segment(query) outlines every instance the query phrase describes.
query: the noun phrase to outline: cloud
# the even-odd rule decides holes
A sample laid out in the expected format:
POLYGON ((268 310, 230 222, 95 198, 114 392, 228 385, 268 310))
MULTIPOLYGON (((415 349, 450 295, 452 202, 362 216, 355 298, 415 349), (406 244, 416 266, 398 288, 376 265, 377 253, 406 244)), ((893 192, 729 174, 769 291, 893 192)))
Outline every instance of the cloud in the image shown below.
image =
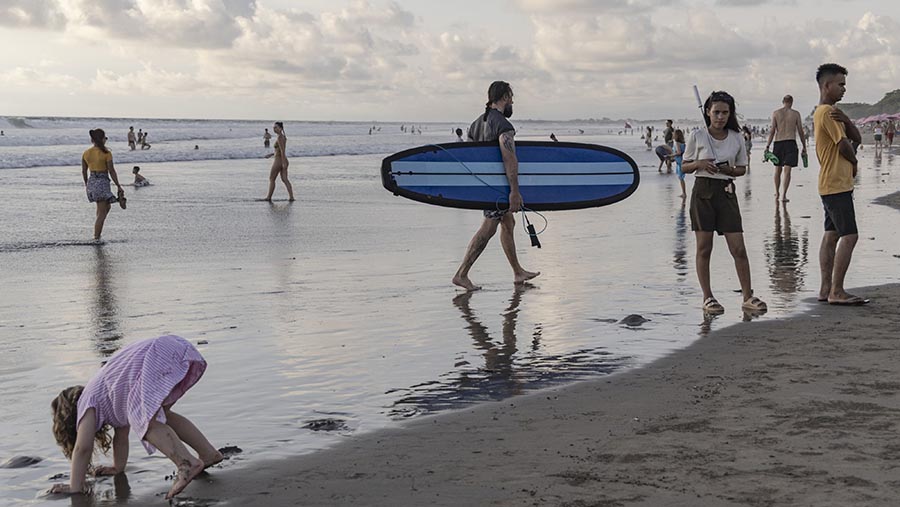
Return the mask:
POLYGON ((82 86, 82 82, 76 78, 70 75, 54 72, 50 70, 44 64, 37 67, 16 67, 0 74, 0 82, 10 87, 39 88, 71 90, 82 86))
POLYGON ((715 5, 727 7, 754 7, 767 4, 788 5, 796 5, 796 0, 716 0, 715 5))
POLYGON ((57 0, 4 0, 0 6, 0 25, 16 28, 60 29, 65 26, 67 20, 57 0))
POLYGON ((255 3, 249 0, 243 2, 214 0, 69 0, 69 27, 72 31, 90 34, 85 28, 95 29, 98 36, 137 40, 148 44, 195 48, 228 48, 239 33, 234 11, 244 12, 255 3))
POLYGON ((412 40, 415 36, 407 31, 414 25, 413 15, 393 4, 381 9, 366 2, 357 2, 352 7, 316 16, 306 12, 277 10, 258 5, 251 17, 237 18, 240 34, 233 42, 231 51, 222 56, 223 61, 272 75, 278 79, 302 78, 308 87, 333 87, 352 82, 381 79, 389 81, 394 73, 401 71, 406 65, 404 58, 418 54, 418 45, 412 40))
POLYGON ((74 62, 15 68, 0 74, 3 83, 26 87, 30 81, 55 89, 88 90, 93 94, 191 97, 213 95, 227 101, 247 97, 264 104, 275 101, 281 108, 305 103, 318 112, 335 107, 386 114, 454 114, 459 104, 480 104, 489 82, 499 78, 513 83, 522 113, 555 117, 620 115, 643 111, 650 115, 693 114, 692 84, 697 81, 703 89, 728 89, 738 98, 740 110, 768 111, 772 100, 792 92, 801 105, 816 99, 811 76, 819 62, 836 61, 850 67, 850 96, 855 100, 875 100, 900 81, 900 18, 868 12, 853 19, 831 19, 734 21, 736 10, 711 8, 727 0, 705 0, 692 4, 709 8, 689 10, 683 0, 652 2, 648 0, 513 0, 529 26, 500 26, 495 30, 460 24, 424 24, 419 10, 386 0, 358 0, 321 11, 276 8, 265 0, 0 0, 1 24, 27 29, 57 30, 56 41, 78 48, 89 42, 94 63, 77 73, 87 84, 61 72, 76 72, 74 62))
POLYGON ((551 13, 557 14, 575 11, 591 11, 597 13, 622 12, 629 12, 636 13, 645 12, 649 9, 653 9, 680 4, 682 0, 514 0, 520 9, 528 13, 542 14, 551 13))

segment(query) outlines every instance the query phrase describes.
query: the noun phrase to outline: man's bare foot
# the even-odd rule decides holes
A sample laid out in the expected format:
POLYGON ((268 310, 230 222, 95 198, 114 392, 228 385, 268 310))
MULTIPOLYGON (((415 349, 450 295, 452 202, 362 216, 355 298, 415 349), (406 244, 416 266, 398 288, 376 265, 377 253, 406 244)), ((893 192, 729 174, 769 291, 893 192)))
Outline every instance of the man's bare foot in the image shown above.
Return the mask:
POLYGON ((202 461, 204 470, 221 462, 225 459, 222 453, 216 450, 215 453, 207 457, 200 456, 200 458, 202 461))
POLYGON ((788 198, 784 197, 783 199, 782 197, 782 202, 786 203, 791 201, 788 198))
POLYGON ((290 199, 289 197, 289 202, 294 202, 295 200, 292 196, 290 199))
POLYGON ((461 277, 457 275, 452 278, 452 283, 465 289, 468 291, 474 291, 482 289, 480 286, 476 286, 468 277, 461 277))
POLYGON ((531 272, 523 270, 521 272, 516 274, 514 280, 516 284, 521 284, 536 277, 540 275, 540 272, 531 272))
POLYGON ((270 203, 272 202, 272 198, 265 198, 261 199, 261 201, 266 202, 270 202, 270 203))
POLYGON ((193 458, 193 462, 184 461, 178 468, 173 485, 165 497, 166 500, 170 500, 183 491, 188 484, 199 474, 204 470, 204 462, 193 458))

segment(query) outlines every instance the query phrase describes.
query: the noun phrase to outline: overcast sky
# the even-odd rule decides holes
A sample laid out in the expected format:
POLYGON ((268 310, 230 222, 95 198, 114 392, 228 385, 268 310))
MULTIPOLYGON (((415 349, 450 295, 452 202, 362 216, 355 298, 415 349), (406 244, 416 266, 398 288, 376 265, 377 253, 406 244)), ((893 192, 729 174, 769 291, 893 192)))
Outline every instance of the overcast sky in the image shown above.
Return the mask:
POLYGON ((736 96, 740 114, 765 118, 786 92, 795 95, 796 107, 806 114, 818 99, 813 73, 820 62, 835 61, 849 68, 847 101, 877 102, 888 90, 900 88, 900 0, 841 1, 835 0, 235 0, 0 0, 0 115, 227 118, 306 120, 345 120, 464 121, 482 111, 488 84, 494 79, 510 80, 516 93, 516 118, 564 119, 593 117, 632 118, 693 117, 696 113, 691 84, 698 83, 703 92, 723 88, 736 96))

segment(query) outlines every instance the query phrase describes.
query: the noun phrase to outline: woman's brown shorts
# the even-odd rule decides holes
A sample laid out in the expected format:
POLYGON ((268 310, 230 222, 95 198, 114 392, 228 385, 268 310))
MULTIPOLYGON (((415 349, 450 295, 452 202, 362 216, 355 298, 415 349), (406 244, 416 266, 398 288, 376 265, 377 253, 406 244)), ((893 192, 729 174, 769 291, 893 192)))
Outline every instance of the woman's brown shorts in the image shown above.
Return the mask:
POLYGON ((703 177, 696 177, 693 184, 690 206, 691 227, 693 231, 717 232, 721 235, 728 233, 743 233, 742 222, 733 180, 726 180, 703 177))

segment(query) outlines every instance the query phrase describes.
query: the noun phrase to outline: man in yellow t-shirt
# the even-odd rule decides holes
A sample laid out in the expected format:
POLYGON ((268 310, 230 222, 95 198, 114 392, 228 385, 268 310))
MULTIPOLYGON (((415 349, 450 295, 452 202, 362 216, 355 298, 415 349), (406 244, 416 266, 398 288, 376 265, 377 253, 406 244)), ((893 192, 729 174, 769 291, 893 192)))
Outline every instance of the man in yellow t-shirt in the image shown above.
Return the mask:
POLYGON ((867 299, 847 293, 844 289, 844 281, 858 237, 858 233, 853 202, 853 180, 857 172, 857 158, 851 141, 861 143, 860 132, 846 114, 834 105, 842 99, 846 89, 847 69, 837 64, 830 63, 819 66, 816 77, 820 90, 820 101, 813 116, 817 156, 821 167, 818 180, 818 188, 825 210, 825 230, 820 250, 821 287, 818 299, 835 305, 859 305, 868 303, 867 299))

